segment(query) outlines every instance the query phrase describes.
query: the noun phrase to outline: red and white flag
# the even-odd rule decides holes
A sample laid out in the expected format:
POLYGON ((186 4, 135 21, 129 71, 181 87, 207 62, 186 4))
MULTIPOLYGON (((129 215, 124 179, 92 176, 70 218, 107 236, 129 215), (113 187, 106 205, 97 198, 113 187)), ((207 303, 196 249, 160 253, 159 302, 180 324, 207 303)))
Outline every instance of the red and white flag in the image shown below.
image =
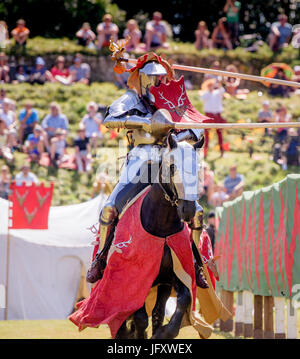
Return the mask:
POLYGON ((15 182, 13 181, 10 187, 11 191, 9 198, 10 203, 9 224, 9 229, 48 229, 48 218, 53 192, 53 183, 51 183, 50 187, 45 187, 43 183, 39 185, 32 184, 31 186, 26 186, 25 182, 21 186, 17 186, 15 182))

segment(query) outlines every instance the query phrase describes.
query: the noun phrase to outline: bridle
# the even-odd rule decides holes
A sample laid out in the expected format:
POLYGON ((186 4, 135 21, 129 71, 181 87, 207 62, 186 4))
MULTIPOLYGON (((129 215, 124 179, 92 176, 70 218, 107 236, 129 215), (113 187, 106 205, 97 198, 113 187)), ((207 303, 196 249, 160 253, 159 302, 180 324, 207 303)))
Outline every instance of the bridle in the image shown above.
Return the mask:
POLYGON ((162 165, 162 160, 159 167, 158 178, 158 184, 162 190, 164 194, 164 198, 169 202, 171 203, 172 207, 178 207, 178 201, 179 199, 177 193, 172 192, 173 196, 173 198, 167 193, 166 189, 165 189, 160 181, 160 176, 162 165))
POLYGON ((178 199, 177 195, 172 194, 174 195, 174 198, 173 199, 169 196, 167 192, 163 186, 159 181, 158 183, 160 187, 163 191, 164 193, 164 197, 167 201, 171 203, 172 206, 174 206, 178 207, 178 199))

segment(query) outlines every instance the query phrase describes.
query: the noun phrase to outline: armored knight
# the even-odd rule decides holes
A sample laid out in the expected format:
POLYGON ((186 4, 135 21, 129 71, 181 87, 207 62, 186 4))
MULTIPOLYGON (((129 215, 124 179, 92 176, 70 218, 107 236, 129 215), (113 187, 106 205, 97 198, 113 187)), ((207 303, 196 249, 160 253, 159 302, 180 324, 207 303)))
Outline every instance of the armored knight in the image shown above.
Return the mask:
MULTIPOLYGON (((119 181, 109 197, 100 214, 100 240, 99 249, 87 274, 87 281, 93 283, 102 277, 106 262, 106 258, 112 239, 112 235, 119 215, 129 201, 151 183, 150 179, 146 181, 141 181, 141 171, 148 168, 148 165, 159 161, 158 153, 170 128, 167 124, 171 117, 166 109, 157 109, 152 101, 153 97, 150 91, 151 86, 157 87, 162 83, 166 83, 174 79, 174 73, 170 64, 153 53, 149 53, 139 58, 136 67, 132 69, 128 81, 129 90, 109 107, 103 123, 106 127, 113 129, 128 129, 131 149, 127 156, 127 161, 122 170, 119 181), (165 121, 169 114, 170 118, 165 121)), ((185 130, 176 133, 177 141, 198 141, 203 135, 203 130, 185 130)), ((190 225, 193 230, 202 230, 203 208, 196 202, 196 213, 194 219, 190 225)), ((206 289, 208 286, 201 267, 195 264, 196 278, 197 285, 206 289)))

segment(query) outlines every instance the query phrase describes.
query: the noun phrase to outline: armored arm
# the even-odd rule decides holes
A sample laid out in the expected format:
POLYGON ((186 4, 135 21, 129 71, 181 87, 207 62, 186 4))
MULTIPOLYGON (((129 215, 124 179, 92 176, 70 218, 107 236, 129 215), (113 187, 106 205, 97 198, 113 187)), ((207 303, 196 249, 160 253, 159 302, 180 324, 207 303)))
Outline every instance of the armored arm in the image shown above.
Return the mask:
POLYGON ((194 129, 190 130, 183 130, 176 134, 177 139, 179 142, 182 141, 186 141, 191 140, 195 141, 195 142, 200 140, 202 136, 204 131, 201 129, 194 129))
POLYGON ((152 116, 146 108, 141 100, 135 92, 129 89, 125 94, 115 101, 110 106, 103 122, 104 125, 109 128, 121 128, 133 130, 136 129, 142 129, 146 131, 146 132, 150 132, 151 124, 151 118, 152 116))
POLYGON ((134 130, 135 129, 142 129, 146 131, 146 132, 150 132, 151 130, 151 114, 149 114, 143 117, 138 115, 136 115, 126 114, 125 116, 115 117, 114 116, 109 114, 104 120, 103 123, 107 128, 111 128, 113 129, 117 128, 134 130))

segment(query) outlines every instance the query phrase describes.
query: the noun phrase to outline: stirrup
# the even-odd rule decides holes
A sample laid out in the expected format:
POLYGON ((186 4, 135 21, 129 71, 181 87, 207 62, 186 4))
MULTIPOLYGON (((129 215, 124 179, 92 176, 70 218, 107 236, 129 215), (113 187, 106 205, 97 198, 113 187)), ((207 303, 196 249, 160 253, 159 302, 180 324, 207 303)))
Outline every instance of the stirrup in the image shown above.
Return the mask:
POLYGON ((95 256, 95 258, 93 262, 92 262, 91 266, 87 272, 86 279, 87 282, 90 283, 94 283, 99 280, 102 279, 106 265, 106 260, 104 256, 99 253, 95 256))
POLYGON ((195 269, 196 281, 196 285, 201 288, 204 289, 210 288, 207 282, 207 281, 203 272, 203 267, 198 265, 199 264, 195 264, 195 269))

